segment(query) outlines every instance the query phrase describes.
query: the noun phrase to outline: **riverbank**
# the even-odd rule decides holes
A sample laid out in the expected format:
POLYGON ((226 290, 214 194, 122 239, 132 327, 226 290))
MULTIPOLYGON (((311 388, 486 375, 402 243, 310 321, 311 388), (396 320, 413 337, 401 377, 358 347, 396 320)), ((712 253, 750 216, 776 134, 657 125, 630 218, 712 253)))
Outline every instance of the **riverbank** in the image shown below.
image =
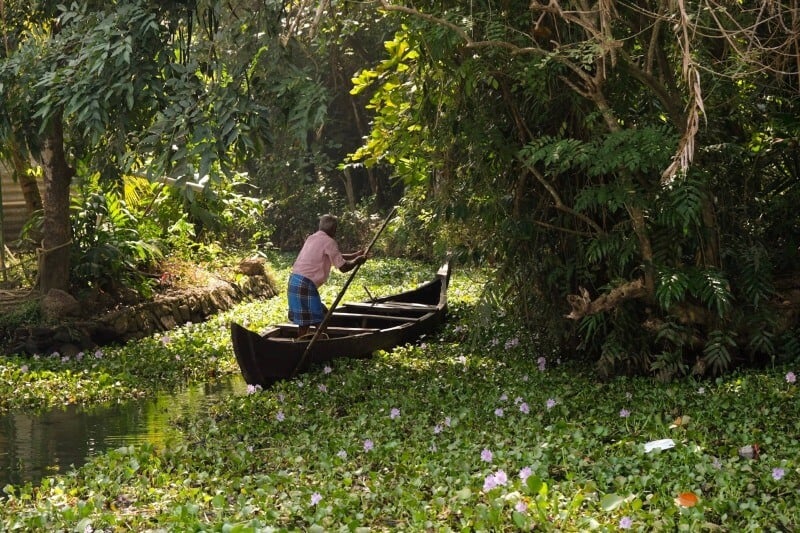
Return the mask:
MULTIPOLYGON (((8 486, 0 517, 5 529, 42 530, 285 531, 562 530, 785 530, 800 528, 800 448, 797 441, 798 402, 794 366, 739 373, 715 380, 659 383, 647 378, 620 378, 600 383, 583 364, 560 362, 554 353, 498 314, 481 323, 471 313, 482 284, 480 274, 455 268, 450 294, 453 315, 441 334, 368 360, 341 360, 266 390, 251 389, 218 400, 202 415, 176 419, 177 437, 162 449, 148 445, 126 446, 100 455, 75 472, 46 478, 40 486, 8 486), (648 450, 652 441, 662 441, 662 449, 648 450)), ((163 383, 202 380, 210 374, 236 372, 226 325, 233 318, 256 330, 283 319, 285 305, 278 299, 243 304, 205 323, 179 328, 166 337, 145 339, 102 357, 103 371, 112 379, 128 376, 128 392, 151 376, 170 376, 163 383), (135 358, 142 362, 134 372, 129 365, 135 358)), ((431 266, 376 260, 366 263, 359 276, 374 295, 386 294, 427 279, 431 266)), ((68 381, 88 368, 69 367, 35 380, 68 381)), ((332 299, 341 280, 334 279, 322 297, 332 299)), ((348 298, 362 299, 361 289, 354 287, 348 298)))

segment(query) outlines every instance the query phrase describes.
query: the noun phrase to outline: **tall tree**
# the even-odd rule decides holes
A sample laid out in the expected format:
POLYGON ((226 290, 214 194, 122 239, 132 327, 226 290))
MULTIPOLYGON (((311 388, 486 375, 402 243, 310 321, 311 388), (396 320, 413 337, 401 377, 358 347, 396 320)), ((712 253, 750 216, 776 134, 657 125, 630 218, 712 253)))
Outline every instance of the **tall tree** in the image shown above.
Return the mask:
MULTIPOLYGON (((246 64, 238 65, 237 77, 229 78, 215 41, 219 18, 218 2, 154 2, 128 1, 58 5, 54 2, 35 3, 30 10, 13 9, 5 2, 4 23, 15 41, 0 65, 0 78, 5 93, 15 97, 3 100, 1 136, 6 147, 15 146, 18 158, 30 154, 39 159, 44 170, 44 223, 39 278, 42 292, 55 288, 69 290, 69 253, 70 239, 69 194, 71 180, 77 173, 79 180, 97 172, 103 181, 113 182, 125 173, 145 173, 153 178, 174 177, 181 183, 204 176, 213 178, 226 170, 234 152, 248 149, 248 138, 240 133, 259 120, 258 106, 246 98, 246 64), (202 32, 193 41, 194 21, 202 32)), ((250 14, 255 17, 268 9, 256 2, 249 2, 250 14)))
POLYGON ((498 284, 510 308, 527 312, 531 325, 556 324, 568 342, 596 356, 603 371, 637 368, 658 372, 663 376, 724 371, 738 357, 773 357, 800 345, 773 342, 792 333, 765 303, 775 296, 772 266, 785 254, 796 254, 797 220, 773 220, 790 238, 767 243, 755 220, 780 214, 786 198, 799 198, 796 159, 788 139, 796 140, 798 98, 797 23, 800 13, 795 2, 726 5, 710 0, 665 2, 539 2, 535 1, 401 2, 380 1, 381 10, 405 24, 387 46, 388 59, 358 75, 357 90, 370 91, 378 114, 366 145, 352 156, 373 165, 389 162, 410 183, 429 185, 442 220, 457 220, 469 227, 463 246, 502 264, 498 284), (565 314, 578 323, 576 331, 553 317, 565 314), (760 176, 757 180, 751 164, 758 158, 760 176))

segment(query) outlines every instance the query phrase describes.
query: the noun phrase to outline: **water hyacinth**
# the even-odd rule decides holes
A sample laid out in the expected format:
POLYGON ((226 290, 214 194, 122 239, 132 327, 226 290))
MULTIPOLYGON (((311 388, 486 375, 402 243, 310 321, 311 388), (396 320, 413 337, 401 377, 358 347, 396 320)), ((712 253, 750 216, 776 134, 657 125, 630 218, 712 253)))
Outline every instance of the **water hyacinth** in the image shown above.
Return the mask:
MULTIPOLYGON (((298 380, 282 382, 254 394, 241 380, 235 393, 212 399, 210 414, 176 422, 177 446, 134 445, 99 453, 75 473, 57 472, 39 487, 13 486, 0 504, 0 521, 22 531, 100 531, 124 528, 132 531, 287 530, 343 531, 358 528, 375 531, 524 531, 540 528, 564 531, 688 530, 707 523, 710 530, 745 531, 754 524, 771 531, 790 531, 800 500, 795 473, 795 436, 789 421, 772 413, 793 413, 796 400, 786 367, 716 378, 704 396, 694 380, 677 380, 667 386, 648 378, 627 377, 600 383, 585 366, 549 355, 542 373, 537 352, 519 349, 505 353, 502 339, 513 338, 516 325, 509 324, 486 332, 482 343, 451 342, 450 329, 428 339, 427 351, 417 345, 375 354, 369 361, 337 360, 336 375, 321 366, 298 380), (703 508, 675 509, 675 489, 699 488, 699 476, 713 488, 704 492, 703 508), (682 441, 674 449, 647 456, 639 451, 644 439, 661 438, 665 430, 682 441), (603 509, 601 493, 579 504, 583 486, 597 488, 597 479, 603 479, 602 492, 617 490, 620 503, 612 510, 603 509), (708 413, 687 429, 666 429, 674 408, 708 413), (737 447, 758 440, 768 452, 758 461, 735 456, 737 447), (646 506, 633 505, 637 498, 652 494, 646 506), (492 338, 501 339, 493 351, 486 348, 492 338), (649 477, 631 475, 646 468, 649 477), (493 412, 503 408, 503 419, 493 412)), ((153 378, 169 372, 169 385, 207 380, 209 376, 240 375, 230 347, 229 321, 247 316, 255 328, 284 319, 286 303, 277 299, 244 304, 214 323, 194 325, 191 334, 177 329, 168 348, 157 337, 122 349, 108 346, 105 357, 75 357, 65 366, 53 357, 0 359, 0 387, 12 382, 0 402, 16 401, 38 391, 43 380, 52 378, 51 395, 56 405, 80 391, 85 406, 121 398, 136 387, 145 390, 153 378), (178 349, 184 361, 172 360, 178 349)), ((454 296, 452 323, 465 315, 462 301, 454 296)), ((377 283, 376 293, 395 291, 377 283)))
POLYGON ((796 376, 794 372, 790 371, 785 375, 785 378, 786 382, 792 384, 796 382, 796 376))
POLYGON ((493 489, 498 487, 507 485, 508 479, 506 474, 503 470, 499 470, 486 476, 484 480, 483 490, 487 492, 493 489))

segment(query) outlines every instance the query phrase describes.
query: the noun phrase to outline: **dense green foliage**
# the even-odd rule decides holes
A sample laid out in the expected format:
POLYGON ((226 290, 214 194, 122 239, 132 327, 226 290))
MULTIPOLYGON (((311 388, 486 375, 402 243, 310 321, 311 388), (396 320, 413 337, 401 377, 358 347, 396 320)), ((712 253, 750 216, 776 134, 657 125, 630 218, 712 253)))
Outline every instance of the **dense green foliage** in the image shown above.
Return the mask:
MULTIPOLYGON (((619 530, 792 530, 798 527, 798 444, 793 421, 798 417, 797 384, 790 367, 737 373, 711 381, 686 380, 666 386, 644 378, 618 378, 599 384, 585 367, 560 361, 550 346, 532 337, 509 316, 496 315, 488 329, 471 320, 484 272, 456 268, 450 293, 453 313, 443 332, 418 344, 380 353, 369 360, 341 360, 270 388, 219 399, 205 415, 175 421, 175 434, 166 446, 130 445, 93 457, 84 467, 45 478, 39 486, 6 486, 0 511, 2 529, 34 531, 119 529, 185 531, 420 531, 619 530), (644 443, 669 437, 675 447, 646 453, 644 443), (738 448, 756 443, 762 448, 758 460, 739 457, 738 448)), ((0 364, 0 396, 27 410, 67 402, 87 405, 130 397, 235 371, 227 330, 228 320, 242 321, 257 329, 284 317, 283 298, 242 304, 206 323, 181 326, 172 332, 75 360, 6 358, 0 364)), ((375 259, 361 269, 364 281, 376 295, 429 277, 432 265, 375 259)), ((274 265, 281 284, 288 274, 287 257, 274 265)), ((337 292, 333 282, 324 297, 337 292)), ((354 287, 352 298, 364 296, 354 287)))
POLYGON ((760 364, 797 355, 797 319, 789 308, 796 303, 790 288, 796 286, 799 218, 785 207, 800 200, 798 149, 798 68, 789 21, 799 13, 793 3, 771 1, 766 9, 701 0, 690 2, 598 2, 579 10, 573 2, 414 2, 380 2, 388 15, 402 25, 386 45, 386 59, 356 76, 354 92, 369 91, 376 118, 367 143, 351 157, 368 165, 389 165, 411 186, 422 188, 432 222, 423 231, 458 223, 464 231, 443 233, 464 255, 502 265, 492 298, 525 317, 533 329, 546 325, 562 342, 565 355, 579 350, 595 358, 602 373, 647 371, 668 379, 689 374, 715 375, 742 364, 760 364), (733 42, 749 42, 745 54, 733 42), (568 315, 573 324, 555 317, 568 315))
MULTIPOLYGON (((453 248, 461 260, 496 266, 497 277, 488 284, 484 302, 522 317, 532 332, 545 331, 567 357, 589 355, 601 374, 647 373, 669 379, 690 375, 717 375, 743 365, 761 365, 797 356, 797 262, 800 245, 798 214, 798 67, 793 22, 800 14, 795 3, 769 0, 760 7, 714 0, 599 2, 578 10, 574 2, 503 1, 335 3, 207 0, 185 3, 122 0, 104 3, 35 2, 29 11, 16 1, 5 1, 0 87, 5 95, 0 110, 0 153, 15 161, 41 156, 44 141, 54 142, 53 125, 63 124, 62 143, 80 196, 72 217, 71 281, 79 287, 116 280, 147 290, 139 271, 152 269, 160 254, 203 246, 227 246, 228 239, 251 242, 254 248, 296 249, 323 212, 343 213, 345 248, 356 247, 388 206, 398 202, 400 217, 386 238, 386 250, 407 257, 431 258, 453 248), (175 202, 134 205, 121 184, 146 175, 156 199, 161 178, 173 179, 175 202), (104 216, 106 227, 92 227, 96 214, 104 216)), ((43 217, 44 237, 64 225, 43 217)))

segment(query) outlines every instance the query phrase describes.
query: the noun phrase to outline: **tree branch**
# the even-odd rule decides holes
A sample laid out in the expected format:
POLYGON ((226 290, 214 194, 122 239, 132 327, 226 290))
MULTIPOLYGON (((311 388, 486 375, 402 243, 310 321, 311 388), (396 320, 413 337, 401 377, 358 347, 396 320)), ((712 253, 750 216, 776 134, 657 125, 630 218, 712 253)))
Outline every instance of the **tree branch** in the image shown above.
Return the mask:
POLYGON ((557 210, 564 212, 573 216, 587 224, 599 234, 605 234, 605 231, 595 222, 583 214, 576 211, 565 205, 557 191, 537 169, 526 162, 520 159, 520 161, 523 165, 537 180, 547 191, 553 199, 557 210))
POLYGON ((600 296, 596 300, 591 300, 588 290, 582 287, 579 288, 580 295, 573 294, 567 296, 567 300, 571 307, 571 312, 565 317, 574 320, 578 320, 584 317, 602 312, 611 310, 619 306, 622 302, 647 296, 647 292, 643 279, 637 279, 616 287, 607 293, 600 296))

